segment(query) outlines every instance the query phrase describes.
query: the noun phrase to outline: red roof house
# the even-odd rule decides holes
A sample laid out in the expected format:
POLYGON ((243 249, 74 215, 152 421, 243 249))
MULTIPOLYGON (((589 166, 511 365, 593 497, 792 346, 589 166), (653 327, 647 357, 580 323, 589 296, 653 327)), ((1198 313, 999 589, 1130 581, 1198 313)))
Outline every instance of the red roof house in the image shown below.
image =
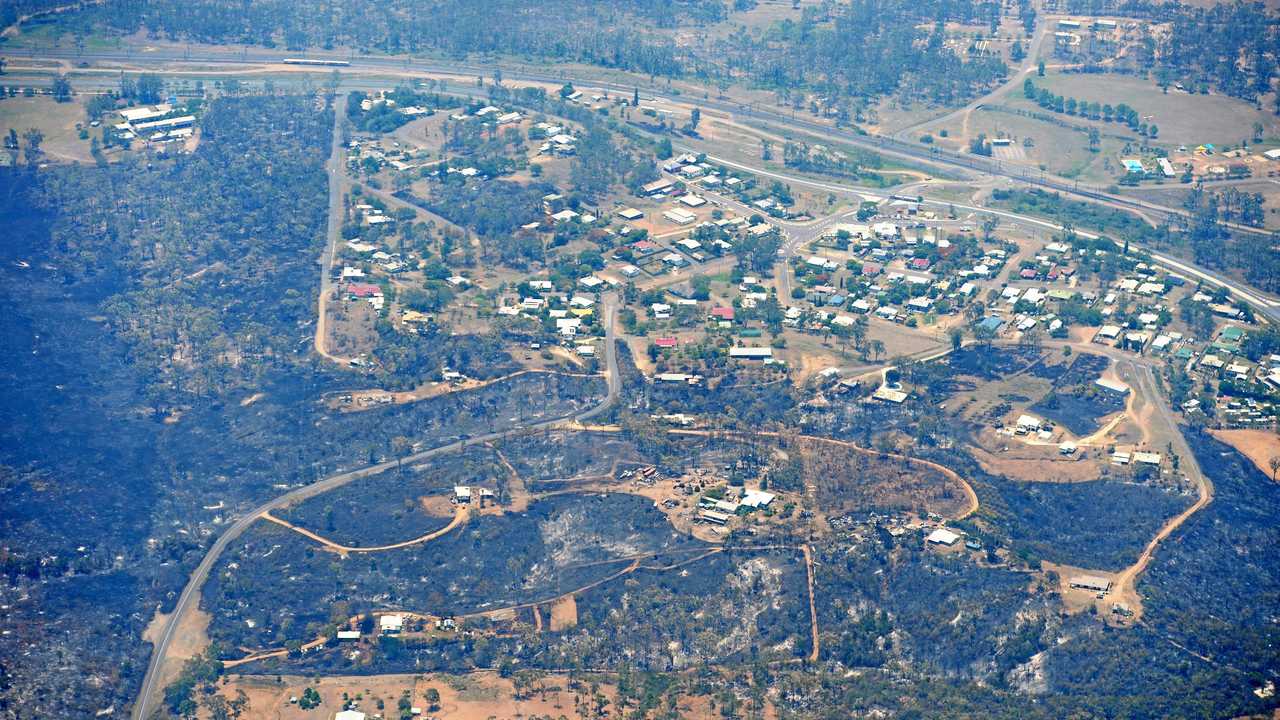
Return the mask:
POLYGON ((724 321, 733 321, 735 316, 734 308, 730 307, 716 307, 711 310, 712 317, 724 321))

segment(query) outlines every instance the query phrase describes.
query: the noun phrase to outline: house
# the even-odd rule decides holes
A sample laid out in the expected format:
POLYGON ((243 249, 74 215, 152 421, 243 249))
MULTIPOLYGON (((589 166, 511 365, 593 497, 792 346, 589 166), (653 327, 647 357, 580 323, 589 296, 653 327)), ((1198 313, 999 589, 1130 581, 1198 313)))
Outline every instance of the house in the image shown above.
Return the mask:
POLYGON ((949 547, 955 545, 961 537, 955 533, 943 528, 937 528, 926 539, 929 544, 941 545, 949 547))
POLYGON ((1114 325, 1103 325, 1093 338, 1093 342, 1098 343, 1111 343, 1118 339, 1121 333, 1121 328, 1114 325))
POLYGON ((838 268, 838 264, 821 256, 815 255, 806 259, 806 265, 813 268, 823 270, 834 270, 838 268))
POLYGON ((675 348, 678 343, 677 338, 673 337, 660 337, 655 339, 654 343, 657 347, 665 349, 675 348))
POLYGON ((735 317, 735 312, 733 307, 715 307, 710 312, 712 318, 722 321, 732 322, 735 317))
POLYGON ((1205 354, 1200 360, 1199 365, 1217 370, 1219 370, 1224 367, 1226 363, 1216 355, 1212 354, 1205 354))
POLYGON ((699 207, 706 204, 707 201, 703 198, 695 194, 690 193, 680 197, 679 202, 689 207, 699 207))
POLYGON ((359 630, 338 630, 336 636, 338 641, 341 642, 358 641, 362 635, 359 630))
POLYGON ((661 245, 649 240, 640 240, 631 244, 630 247, 633 252, 642 256, 646 256, 654 253, 662 249, 661 245))
POLYGON ((454 502, 457 504, 469 504, 471 500, 472 494, 471 488, 468 486, 454 486, 454 502))
POLYGON ((615 214, 624 220, 631 221, 635 221, 643 218, 645 213, 633 207, 627 207, 616 212, 615 214))
POLYGON ((887 305, 878 307, 874 312, 877 316, 889 321, 896 321, 899 313, 898 309, 887 305))
POLYGON ((403 631, 404 619, 401 615, 392 614, 390 615, 382 615, 379 619, 380 635, 398 635, 403 631))
POLYGON ((1016 424, 1017 429, 1022 432, 1034 432, 1039 430, 1042 423, 1040 419, 1029 415, 1024 414, 1019 417, 1016 424))
POLYGON ((989 316, 978 323, 977 327, 985 331, 992 333, 998 333, 1005 323, 1004 319, 994 316, 989 316))
POLYGON ((772 347, 733 347, 728 351, 731 358, 750 360, 761 360, 772 359, 772 347))
POLYGON ((335 714, 334 720, 366 720, 366 715, 365 713, 353 710, 345 710, 335 714))

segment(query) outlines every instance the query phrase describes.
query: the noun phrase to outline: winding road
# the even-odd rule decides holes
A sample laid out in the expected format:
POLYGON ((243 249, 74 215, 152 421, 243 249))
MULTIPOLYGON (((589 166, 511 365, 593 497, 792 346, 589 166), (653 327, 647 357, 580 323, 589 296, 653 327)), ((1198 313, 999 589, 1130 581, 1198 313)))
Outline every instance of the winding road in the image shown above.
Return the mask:
MULTIPOLYGON (((472 445, 499 440, 521 433, 567 425, 581 425, 608 412, 616 404, 622 386, 616 358, 615 326, 618 297, 607 293, 601 303, 605 332, 606 396, 590 410, 449 443, 404 457, 334 474, 315 483, 286 492, 249 510, 225 529, 192 572, 157 639, 132 715, 135 720, 146 720, 159 699, 161 678, 175 634, 186 616, 198 608, 200 591, 216 563, 232 542, 271 511, 333 490, 353 481, 394 468, 404 461, 419 462, 472 445)), ((1186 216, 1178 209, 1086 188, 1000 161, 932 150, 886 136, 868 136, 819 122, 786 116, 774 110, 711 97, 670 99, 672 103, 687 103, 803 133, 829 137, 885 155, 959 170, 965 173, 1006 178, 1024 184, 1048 188, 1080 199, 1169 216, 1186 216)), ((322 57, 351 61, 348 71, 414 78, 428 72, 464 76, 487 75, 500 68, 509 81, 565 82, 629 93, 633 87, 518 65, 473 65, 402 58, 329 54, 322 57)), ((286 54, 256 49, 233 50, 203 47, 196 50, 158 49, 144 52, 128 47, 123 51, 88 52, 27 50, 26 57, 89 63, 116 63, 137 67, 172 67, 176 62, 246 68, 278 63, 286 54)), ((347 362, 326 352, 326 302, 332 291, 331 264, 336 250, 342 215, 344 155, 340 137, 341 112, 335 112, 332 152, 327 170, 330 184, 330 226, 320 261, 322 274, 314 345, 317 354, 335 362, 347 362)), ((1280 302, 1241 282, 1172 257, 1151 252, 1153 260, 1164 267, 1225 289, 1275 321, 1280 321, 1280 302)), ((776 180, 864 199, 883 199, 885 190, 828 182, 740 163, 723 157, 709 156, 712 161, 776 180)), ((1212 499, 1212 486, 1197 470, 1201 489, 1199 501, 1181 515, 1170 520, 1124 575, 1129 583, 1144 569, 1161 541, 1212 499)), ((941 208, 953 207, 1055 231, 1064 229, 1056 223, 1021 214, 925 197, 924 205, 941 208)), ((789 226, 785 254, 794 254, 827 226, 825 222, 789 226)), ((978 502, 969 485, 961 481, 970 497, 971 513, 978 502)), ((1178 450, 1187 462, 1195 463, 1185 443, 1178 450)), ((1174 427, 1167 407, 1160 405, 1159 410, 1174 427)), ((1231 226, 1239 232, 1258 233, 1254 228, 1231 226)), ((1155 383, 1146 366, 1144 383, 1155 383)), ((21 50, 9 50, 9 57, 24 56, 21 50)), ((1098 235, 1076 231, 1087 238, 1098 235)))

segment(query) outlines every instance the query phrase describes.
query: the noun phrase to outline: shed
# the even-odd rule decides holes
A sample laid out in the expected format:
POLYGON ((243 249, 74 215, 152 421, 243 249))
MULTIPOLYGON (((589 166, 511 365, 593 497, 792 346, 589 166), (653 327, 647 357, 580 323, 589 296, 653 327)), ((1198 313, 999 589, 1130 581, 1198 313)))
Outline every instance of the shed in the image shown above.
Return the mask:
POLYGON ((1103 577, 1091 575, 1080 575, 1071 577, 1069 583, 1072 588, 1083 589, 1098 592, 1108 592, 1111 586, 1111 580, 1103 577))
POLYGON ((938 528, 931 533, 927 538, 928 543, 942 545, 950 547, 960 540, 960 536, 955 533, 943 528, 938 528))

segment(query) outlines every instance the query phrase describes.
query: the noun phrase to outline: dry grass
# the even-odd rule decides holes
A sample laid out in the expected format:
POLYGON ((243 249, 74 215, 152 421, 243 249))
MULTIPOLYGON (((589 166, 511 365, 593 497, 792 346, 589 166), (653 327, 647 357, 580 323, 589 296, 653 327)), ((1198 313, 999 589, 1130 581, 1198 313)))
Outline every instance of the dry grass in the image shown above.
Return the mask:
MULTIPOLYGON (((1280 133, 1280 120, 1274 114, 1258 110, 1254 105, 1222 95, 1194 95, 1174 90, 1164 93, 1151 81, 1127 76, 1107 75, 1066 74, 1050 72, 1043 78, 1035 78, 1036 84, 1064 96, 1104 103, 1127 103, 1144 116, 1155 116, 1151 121, 1159 127, 1158 142, 1168 145, 1233 144, 1251 135, 1253 122, 1262 122, 1268 136, 1280 133)), ((1121 126, 1114 123, 1096 123, 1104 131, 1118 131, 1121 126)))
MULTIPOLYGON (((183 617, 179 625, 175 630, 167 651, 166 659, 159 669, 156 687, 163 688, 176 679, 180 673, 184 663, 202 653, 210 642, 207 632, 212 615, 199 609, 198 599, 183 617)), ((171 616, 157 612, 143 634, 143 639, 154 646, 157 642, 171 616)))
MULTIPOLYGON (((15 128, 20 136, 29 128, 39 129, 45 135, 41 147, 47 160, 59 162, 72 162, 93 163, 94 159, 90 153, 90 140, 81 140, 78 136, 77 122, 88 127, 87 118, 81 104, 77 102, 59 103, 47 97, 19 97, 0 101, 0 129, 7 133, 8 128, 15 128)), ((92 133, 99 133, 100 129, 90 129, 92 133)))
MULTIPOLYGON (((463 720, 503 720, 536 716, 572 716, 575 697, 566 676, 555 674, 547 675, 528 692, 518 694, 510 680, 498 677, 496 673, 483 672, 466 675, 418 675, 334 676, 316 680, 287 676, 277 683, 274 676, 230 676, 219 692, 226 698, 233 699, 239 689, 249 697, 249 708, 240 716, 245 720, 310 720, 332 717, 342 706, 344 692, 351 698, 359 698, 359 710, 373 716, 378 712, 377 703, 380 699, 385 706, 384 717, 394 713, 399 700, 407 691, 413 706, 422 708, 424 715, 463 720), (300 697, 307 686, 315 688, 323 700, 319 710, 305 711, 288 701, 292 697, 300 697), (424 693, 432 687, 440 694, 439 709, 429 712, 424 693)), ((606 685, 600 689, 611 700, 614 695, 614 688, 606 685)))

